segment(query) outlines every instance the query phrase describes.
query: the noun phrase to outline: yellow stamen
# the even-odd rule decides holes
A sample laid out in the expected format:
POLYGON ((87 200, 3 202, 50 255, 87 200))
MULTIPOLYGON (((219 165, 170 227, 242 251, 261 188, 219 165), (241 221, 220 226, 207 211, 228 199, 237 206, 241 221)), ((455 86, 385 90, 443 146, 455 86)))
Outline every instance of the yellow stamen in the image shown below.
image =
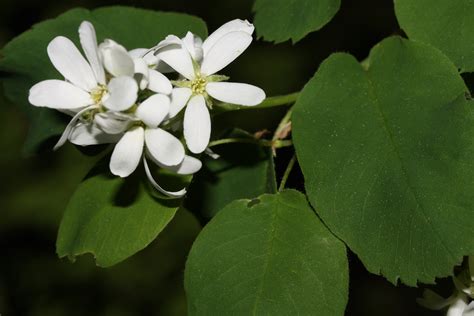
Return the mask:
POLYGON ((205 79, 200 76, 197 76, 191 83, 191 89, 193 94, 203 94, 205 93, 205 89, 207 82, 205 79))
POLYGON ((90 94, 95 104, 100 104, 103 97, 107 92, 107 87, 103 85, 99 85, 90 92, 90 94))

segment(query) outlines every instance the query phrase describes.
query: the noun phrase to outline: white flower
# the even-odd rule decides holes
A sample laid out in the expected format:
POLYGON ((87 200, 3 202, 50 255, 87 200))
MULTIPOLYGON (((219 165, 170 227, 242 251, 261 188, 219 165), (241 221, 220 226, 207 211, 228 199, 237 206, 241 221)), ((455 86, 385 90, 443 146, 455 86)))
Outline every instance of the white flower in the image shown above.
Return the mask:
POLYGON ((98 46, 94 26, 85 20, 79 27, 80 42, 87 60, 81 54, 74 44, 65 37, 57 37, 50 42, 47 50, 54 67, 64 76, 65 80, 46 80, 38 83, 30 89, 29 101, 32 105, 57 109, 73 116, 55 147, 60 147, 68 138, 72 143, 83 146, 107 143, 116 143, 110 162, 110 169, 112 173, 121 177, 126 177, 134 171, 142 159, 147 176, 154 187, 163 193, 173 197, 180 197, 186 193, 185 189, 175 192, 164 190, 153 178, 147 161, 147 157, 160 166, 179 174, 193 174, 201 168, 201 161, 186 155, 180 140, 158 126, 169 116, 171 87, 170 80, 153 68, 157 65, 150 64, 150 57, 136 54, 137 50, 129 52, 121 45, 111 40, 106 40, 98 46), (139 92, 146 89, 156 93, 142 101, 140 95, 148 95, 139 92))
POLYGON ((113 174, 122 177, 126 177, 134 172, 142 159, 148 179, 155 188, 165 194, 172 197, 180 197, 187 193, 185 189, 175 192, 168 191, 162 188, 153 178, 146 158, 148 157, 153 161, 160 166, 171 170, 178 174, 192 174, 198 171, 201 167, 201 163, 198 159, 185 155, 185 150, 180 140, 159 126, 168 114, 169 110, 170 100, 166 95, 156 94, 147 99, 138 106, 135 112, 135 116, 145 125, 132 126, 121 138, 116 145, 112 154, 110 162, 110 169, 113 174))
MULTIPOLYGON (((75 126, 71 133, 69 138, 72 143, 83 146, 104 143, 117 143, 112 154, 109 166, 113 174, 122 177, 126 177, 133 173, 142 160, 147 176, 152 185, 161 192, 171 197, 180 197, 186 194, 186 190, 170 191, 163 189, 152 176, 147 160, 148 158, 161 167, 181 175, 187 175, 192 174, 200 170, 202 163, 196 158, 185 155, 185 150, 180 140, 159 126, 168 115, 170 103, 169 97, 162 94, 155 94, 139 104, 133 114, 114 113, 121 116, 128 126, 120 133, 111 134, 104 132, 103 127, 98 127, 97 119, 89 123, 80 123, 75 126)), ((114 128, 113 123, 109 121, 105 124, 109 128, 114 128)), ((97 113, 96 118, 101 116, 97 113)))
MULTIPOLYGON (((155 70, 150 70, 142 58, 134 57, 121 45, 111 40, 106 40, 98 47, 94 26, 90 22, 84 21, 79 28, 80 41, 87 60, 81 54, 74 44, 67 38, 60 36, 52 40, 48 46, 47 51, 51 61, 57 70, 64 76, 65 80, 46 80, 38 83, 30 89, 29 102, 36 106, 54 108, 73 115, 73 117, 55 146, 55 150, 65 143, 78 121, 91 112, 90 119, 94 119, 96 125, 94 129, 100 128, 105 132, 111 134, 118 134, 124 132, 129 126, 130 118, 120 112, 130 108, 137 100, 139 89, 148 89, 156 93, 170 94, 172 89, 170 81, 163 75, 155 70), (105 70, 112 76, 108 83, 105 70)), ((113 138, 97 136, 102 142, 113 138)))
POLYGON ((243 83, 223 82, 228 77, 216 75, 215 74, 225 67, 239 56, 251 44, 254 27, 248 21, 234 20, 225 24, 215 31, 203 42, 192 33, 188 33, 185 38, 180 39, 175 36, 169 36, 156 47, 156 53, 159 59, 171 67, 186 79, 175 84, 180 87, 173 89, 170 117, 174 116, 187 105, 184 116, 184 136, 189 150, 194 153, 200 153, 205 150, 210 140, 211 126, 210 114, 206 104, 211 106, 210 97, 224 102, 247 106, 257 105, 264 100, 265 94, 263 90, 255 86, 243 83))
POLYGON ((201 168, 202 164, 198 159, 185 155, 185 150, 180 140, 159 126, 168 115, 170 104, 170 100, 168 96, 161 94, 154 94, 139 104, 135 111, 125 108, 131 113, 109 112, 96 114, 94 121, 87 123, 81 122, 75 126, 70 134, 69 139, 72 143, 83 146, 104 143, 117 143, 112 154, 109 166, 113 174, 122 177, 126 177, 133 173, 142 160, 147 176, 152 185, 161 192, 171 197, 182 197, 186 192, 185 188, 176 192, 163 189, 152 176, 147 160, 148 158, 161 167, 182 175, 187 175, 195 173, 201 168))
POLYGON ((29 101, 32 105, 51 108, 65 111, 74 115, 54 149, 62 145, 67 139, 71 130, 76 124, 79 119, 89 111, 97 110, 102 106, 113 111, 120 111, 130 107, 136 102, 138 94, 138 86, 134 78, 123 75, 119 75, 107 82, 101 56, 98 48, 95 30, 90 22, 85 21, 80 24, 79 32, 80 42, 87 59, 87 61, 81 54, 72 41, 62 36, 55 37, 49 44, 47 50, 50 60, 55 67, 66 80, 46 80, 38 83, 30 89, 29 101))
POLYGON ((468 303, 466 295, 463 294, 459 294, 455 301, 450 306, 447 311, 446 315, 449 316, 474 316, 474 302, 468 303))

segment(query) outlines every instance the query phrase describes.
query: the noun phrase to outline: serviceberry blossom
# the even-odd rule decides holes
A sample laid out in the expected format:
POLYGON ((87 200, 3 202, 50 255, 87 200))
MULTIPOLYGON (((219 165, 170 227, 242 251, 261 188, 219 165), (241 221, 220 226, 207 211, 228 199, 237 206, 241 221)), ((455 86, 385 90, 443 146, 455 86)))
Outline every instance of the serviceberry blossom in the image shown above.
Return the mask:
POLYGON ((169 36, 155 47, 155 54, 159 60, 167 64, 182 76, 183 80, 175 81, 171 99, 170 117, 172 118, 186 106, 183 124, 185 141, 190 151, 197 154, 203 152, 207 147, 210 139, 211 129, 211 122, 208 107, 212 108, 212 98, 222 102, 246 106, 253 106, 259 104, 265 99, 265 92, 258 87, 249 84, 232 82, 225 82, 229 77, 216 74, 242 54, 252 41, 253 25, 247 21, 237 19, 224 24, 203 41, 197 36, 189 32, 185 37, 181 39, 173 35, 169 36))
POLYGON ((38 83, 30 89, 29 102, 36 106, 56 109, 73 116, 55 147, 60 147, 67 140, 77 145, 83 146, 107 143, 116 143, 110 162, 110 170, 115 176, 126 177, 133 173, 142 160, 148 180, 158 190, 172 197, 185 195, 185 189, 173 192, 164 189, 153 179, 148 161, 179 174, 193 174, 203 166, 198 159, 187 155, 183 143, 171 133, 180 132, 181 125, 188 149, 193 153, 200 153, 206 150, 210 139, 211 127, 209 108, 213 106, 213 99, 223 102, 247 106, 260 104, 265 97, 264 91, 258 87, 243 83, 225 82, 230 78, 216 74, 234 60, 251 44, 254 27, 248 21, 234 20, 220 27, 204 41, 189 31, 182 39, 171 34, 152 49, 140 48, 129 51, 123 46, 109 38, 98 44, 94 26, 85 20, 79 27, 79 37, 85 58, 70 39, 62 36, 55 37, 46 48, 52 63, 65 80, 46 80, 38 83), (183 77, 172 83, 162 72, 177 72, 183 77), (186 106, 183 123, 177 115, 186 106))
POLYGON ((160 126, 165 124, 164 120, 169 117, 172 86, 168 78, 156 70, 156 65, 151 65, 148 57, 137 54, 137 50, 129 52, 121 45, 109 39, 98 45, 94 28, 91 23, 85 21, 80 25, 79 32, 80 42, 87 60, 82 55, 70 39, 60 36, 55 38, 49 43, 47 51, 53 65, 63 76, 66 80, 46 80, 38 83, 30 89, 29 102, 36 106, 53 108, 64 112, 73 116, 55 147, 56 149, 69 139, 72 143, 83 146, 107 143, 116 143, 110 162, 110 169, 113 174, 125 178, 135 171, 139 163, 143 161, 146 174, 152 185, 158 190, 171 197, 179 197, 187 193, 185 189, 175 192, 165 190, 154 180, 149 167, 147 158, 159 166, 180 174, 193 174, 201 168, 201 161, 185 154, 185 149, 180 140, 160 126))
POLYGON ((74 116, 56 145, 55 150, 67 140, 72 129, 80 118, 93 112, 101 110, 126 108, 134 104, 137 98, 138 86, 133 77, 117 76, 106 82, 106 75, 98 49, 95 31, 91 23, 84 21, 80 26, 79 30, 80 42, 87 59, 87 61, 82 55, 71 40, 62 36, 55 37, 47 46, 47 52, 52 64, 66 80, 47 80, 39 82, 30 89, 29 102, 33 105, 41 107, 47 107, 60 110, 74 116))
POLYGON ((198 159, 185 155, 185 150, 180 140, 170 133, 159 127, 168 114, 170 101, 167 96, 160 94, 155 94, 145 100, 138 105, 134 113, 134 117, 136 118, 118 142, 115 147, 110 160, 110 169, 113 174, 122 177, 126 177, 134 172, 142 159, 147 176, 151 183, 156 189, 169 196, 176 197, 182 196, 186 193, 185 189, 175 192, 168 191, 164 189, 153 179, 147 161, 147 157, 160 166, 173 171, 179 174, 192 174, 198 171, 201 167, 201 163, 198 159))

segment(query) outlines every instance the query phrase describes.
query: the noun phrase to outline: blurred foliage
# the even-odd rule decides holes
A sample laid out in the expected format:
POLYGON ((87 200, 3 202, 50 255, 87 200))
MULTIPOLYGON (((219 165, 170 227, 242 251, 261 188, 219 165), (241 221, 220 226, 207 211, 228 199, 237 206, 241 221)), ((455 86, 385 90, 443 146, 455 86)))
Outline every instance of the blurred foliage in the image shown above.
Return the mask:
MULTIPOLYGON (((8 315, 185 315, 186 307, 183 280, 184 263, 191 245, 200 228, 194 217, 184 210, 180 210, 173 221, 150 247, 115 267, 104 269, 96 267, 91 257, 82 257, 73 264, 66 260, 59 260, 55 253, 55 240, 61 217, 68 200, 78 184, 98 158, 94 156, 81 154, 79 150, 68 144, 56 153, 45 150, 42 154, 26 159, 20 158, 20 151, 28 128, 25 116, 0 97, 0 125, 0 178, 3 184, 0 193, 0 314, 8 315)), ((342 2, 341 9, 332 21, 321 30, 311 34, 293 46, 288 41, 275 46, 269 43, 257 42, 225 71, 236 81, 248 82, 263 87, 269 95, 282 94, 300 90, 311 77, 323 59, 333 52, 346 50, 361 60, 367 56, 371 47, 385 37, 400 33, 393 10, 393 0, 357 0, 342 2)), ((252 19, 252 0, 231 0, 227 1, 207 0, 198 1, 180 0, 171 1, 157 0, 114 1, 104 0, 37 1, 33 0, 3 0, 0 15, 0 41, 2 45, 34 24, 78 6, 89 8, 117 4, 169 11, 185 12, 199 16, 207 22, 210 31, 234 17, 252 19)), ((417 306, 415 298, 421 296, 421 290, 402 286, 395 287, 380 277, 368 274, 355 256, 350 255, 351 281, 347 315, 439 315, 417 306)), ((279 176, 293 153, 286 149, 278 153, 276 167, 279 176)), ((302 189, 302 176, 296 170, 290 178, 289 187, 302 189)), ((444 280, 444 287, 449 290, 451 284, 444 280)))

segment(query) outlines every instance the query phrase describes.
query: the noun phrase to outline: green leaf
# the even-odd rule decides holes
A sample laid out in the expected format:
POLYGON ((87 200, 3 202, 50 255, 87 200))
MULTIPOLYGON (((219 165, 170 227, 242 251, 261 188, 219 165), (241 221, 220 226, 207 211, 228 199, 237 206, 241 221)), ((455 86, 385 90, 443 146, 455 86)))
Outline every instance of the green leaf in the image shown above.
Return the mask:
MULTIPOLYGON (((211 218, 226 205, 234 200, 246 198, 248 199, 255 198, 264 193, 276 193, 276 182, 273 161, 273 157, 270 148, 263 148, 255 144, 232 143, 232 144, 220 146, 212 149, 221 156, 218 160, 207 156, 202 156, 203 167, 199 173, 194 177, 186 202, 187 208, 199 214, 205 218, 211 218)), ((229 137, 249 137, 245 133, 240 132, 230 134, 229 137)))
POLYGON ((293 114, 293 136, 299 162, 305 178, 305 187, 310 201, 330 229, 345 242, 361 259, 370 272, 382 274, 394 283, 399 279, 406 284, 415 285, 417 281, 433 282, 435 277, 451 275, 453 265, 460 263, 463 255, 474 254, 474 240, 471 235, 474 224, 474 171, 472 167, 474 128, 471 105, 465 98, 466 88, 456 68, 446 56, 431 46, 395 37, 383 41, 372 50, 368 70, 364 69, 354 57, 346 54, 334 54, 324 62, 314 77, 305 87, 295 106, 293 114))
POLYGON ((47 55, 46 48, 49 42, 55 37, 60 35, 65 36, 74 41, 79 48, 78 27, 83 20, 87 20, 93 23, 96 29, 99 42, 106 38, 114 39, 129 49, 143 47, 147 48, 155 45, 167 35, 172 33, 182 37, 188 30, 205 37, 207 33, 205 24, 200 18, 178 13, 164 13, 134 8, 117 6, 101 8, 91 11, 84 9, 74 9, 63 14, 54 19, 37 24, 34 28, 20 35, 5 46, 3 50, 3 57, 0 63, 0 69, 13 73, 4 79, 4 86, 7 97, 24 110, 28 114, 31 124, 24 150, 27 155, 33 153, 43 141, 62 132, 67 122, 66 117, 63 117, 54 110, 33 107, 28 102, 28 92, 30 87, 39 81, 47 79, 60 78, 59 74, 52 65, 47 55))
POLYGON ((255 200, 238 200, 228 205, 213 218, 197 238, 192 248, 186 265, 185 276, 185 287, 187 292, 190 315, 343 315, 348 296, 348 267, 345 246, 327 230, 309 206, 304 195, 296 191, 288 190, 274 195, 263 195, 255 200))
POLYGON ((283 42, 292 39, 292 43, 296 43, 309 33, 320 29, 332 19, 339 9, 340 5, 340 0, 256 0, 253 9, 255 13, 254 23, 259 37, 263 37, 265 40, 277 43, 283 42))
MULTIPOLYGON (((57 252, 60 257, 69 256, 72 260, 76 256, 88 253, 93 254, 98 265, 104 267, 111 266, 127 258, 147 246, 161 232, 174 216, 181 203, 180 199, 161 199, 147 192, 145 183, 141 183, 141 174, 137 172, 125 179, 110 175, 108 171, 98 173, 94 170, 79 186, 72 197, 65 211, 59 230, 57 242, 57 252)), ((160 183, 170 180, 160 175, 160 183)))
POLYGON ((474 3, 470 0, 395 0, 395 8, 398 21, 400 25, 410 38, 428 43, 442 50, 447 56, 451 58, 456 65, 463 72, 474 72, 474 42, 471 37, 474 32, 474 3))

